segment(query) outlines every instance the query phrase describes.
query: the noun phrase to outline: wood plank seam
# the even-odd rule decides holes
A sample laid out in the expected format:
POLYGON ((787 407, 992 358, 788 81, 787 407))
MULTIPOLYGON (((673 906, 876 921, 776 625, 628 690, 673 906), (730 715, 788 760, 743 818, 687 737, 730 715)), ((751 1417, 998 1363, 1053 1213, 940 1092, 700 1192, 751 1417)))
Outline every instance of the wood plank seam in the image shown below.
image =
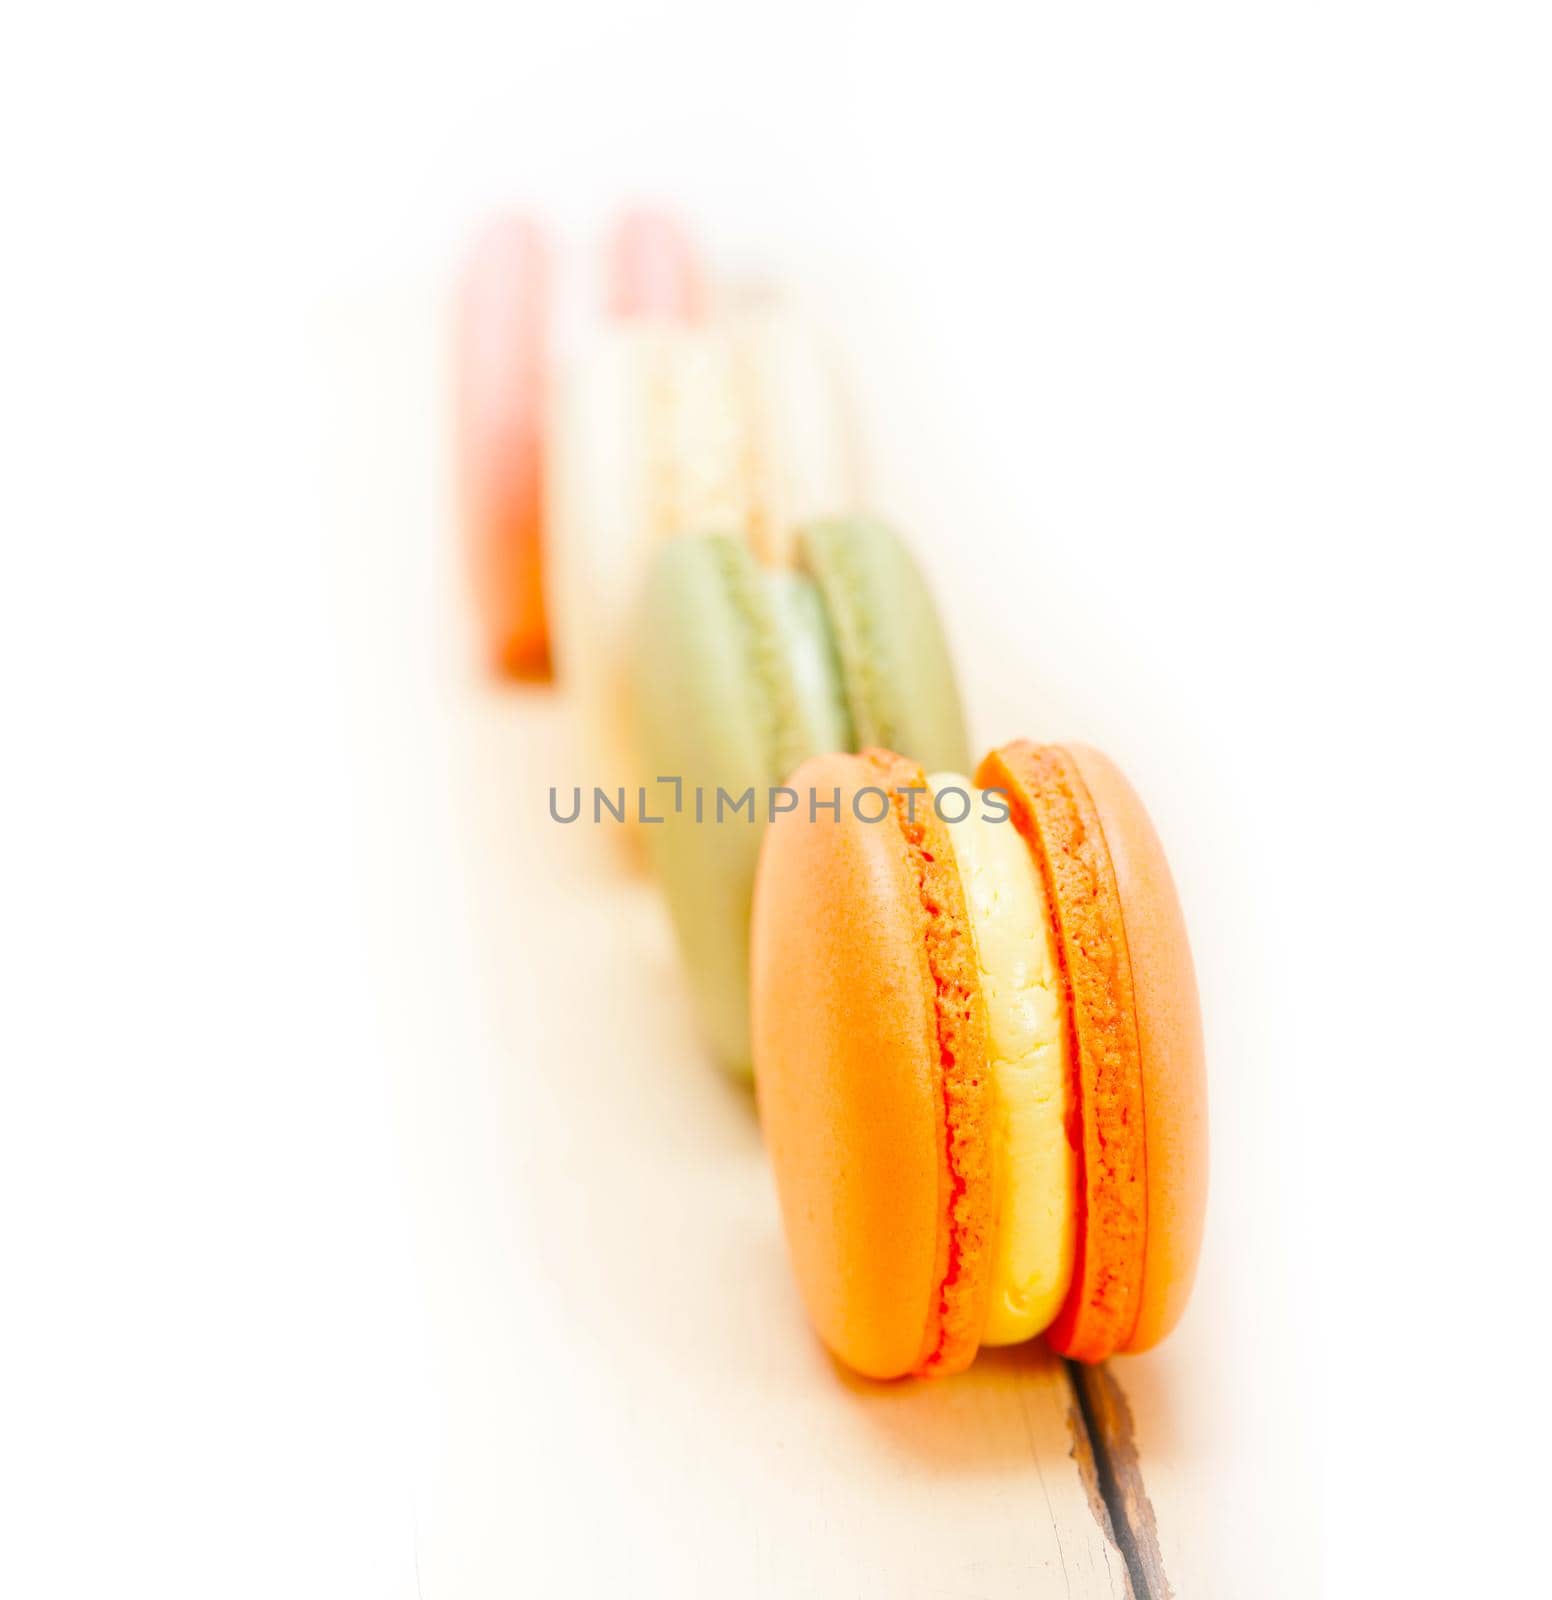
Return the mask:
POLYGON ((1108 1525, 1107 1531, 1124 1558, 1135 1600, 1172 1600, 1174 1593, 1164 1570, 1154 1511, 1146 1491, 1136 1446, 1132 1415, 1123 1391, 1107 1363, 1091 1366, 1069 1361, 1067 1365, 1093 1461, 1093 1466, 1108 1525))
POLYGON ((1103 1536, 1107 1573, 1110 1569, 1110 1550, 1122 1559, 1122 1575, 1128 1600, 1140 1600, 1101 1485, 1093 1436, 1083 1406, 1080 1388, 1070 1371, 1064 1371, 1063 1376, 1068 1389, 1069 1401, 1068 1424, 1071 1440, 1070 1456, 1077 1468, 1081 1484, 1087 1497, 1088 1508, 1103 1536))

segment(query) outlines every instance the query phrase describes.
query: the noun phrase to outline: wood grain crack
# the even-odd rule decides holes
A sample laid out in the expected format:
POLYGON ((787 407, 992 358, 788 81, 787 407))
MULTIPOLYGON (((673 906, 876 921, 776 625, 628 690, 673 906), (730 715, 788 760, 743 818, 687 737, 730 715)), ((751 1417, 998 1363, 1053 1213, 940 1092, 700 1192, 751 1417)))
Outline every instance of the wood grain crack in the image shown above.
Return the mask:
POLYGON ((1106 1363, 1093 1366, 1066 1362, 1078 1414, 1073 1425, 1073 1453, 1097 1520, 1124 1559, 1134 1600, 1173 1600, 1174 1592, 1165 1574, 1153 1508, 1146 1491, 1135 1442, 1133 1419, 1123 1391, 1106 1363))

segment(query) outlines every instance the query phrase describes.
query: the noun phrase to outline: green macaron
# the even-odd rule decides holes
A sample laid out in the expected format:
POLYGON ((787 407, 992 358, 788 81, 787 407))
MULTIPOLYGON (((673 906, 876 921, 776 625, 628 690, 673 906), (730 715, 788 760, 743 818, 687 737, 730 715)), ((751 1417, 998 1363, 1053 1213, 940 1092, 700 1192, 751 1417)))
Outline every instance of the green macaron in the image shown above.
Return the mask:
POLYGON ((631 675, 635 744, 643 781, 653 788, 662 820, 643 827, 648 849, 663 883, 702 1024, 716 1056, 736 1074, 750 1072, 748 969, 750 908, 759 846, 773 809, 810 802, 781 789, 790 772, 814 754, 882 746, 919 761, 926 770, 968 770, 967 742, 952 663, 935 607, 912 558, 896 535, 874 520, 844 519, 814 523, 799 531, 792 570, 762 569, 741 540, 716 534, 680 538, 663 547, 649 568, 636 618, 631 675))

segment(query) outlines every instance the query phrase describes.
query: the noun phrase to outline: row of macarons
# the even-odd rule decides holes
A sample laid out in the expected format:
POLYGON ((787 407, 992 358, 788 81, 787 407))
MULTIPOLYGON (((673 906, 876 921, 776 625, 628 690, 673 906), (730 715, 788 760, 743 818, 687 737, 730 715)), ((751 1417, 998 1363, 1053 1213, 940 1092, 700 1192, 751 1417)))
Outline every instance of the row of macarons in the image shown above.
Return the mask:
POLYGON ((781 304, 714 295, 692 243, 672 218, 637 212, 620 220, 606 253, 605 313, 586 350, 553 381, 544 237, 531 218, 505 218, 479 244, 464 287, 460 353, 464 487, 488 655, 501 672, 542 672, 552 653, 586 739, 592 787, 627 791, 671 780, 673 802, 641 835, 666 895, 708 1047, 734 1073, 752 1074, 794 1271, 812 1322, 832 1352, 859 1373, 880 1378, 959 1371, 981 1346, 1043 1337, 1058 1353, 1088 1362, 1157 1344, 1181 1316, 1195 1273, 1205 1212, 1207 1143, 1202 1035, 1190 948, 1166 856, 1141 801, 1113 762, 1083 745, 1010 742, 972 766, 953 662, 931 593, 903 540, 857 505, 855 466, 827 355, 811 329, 781 304))

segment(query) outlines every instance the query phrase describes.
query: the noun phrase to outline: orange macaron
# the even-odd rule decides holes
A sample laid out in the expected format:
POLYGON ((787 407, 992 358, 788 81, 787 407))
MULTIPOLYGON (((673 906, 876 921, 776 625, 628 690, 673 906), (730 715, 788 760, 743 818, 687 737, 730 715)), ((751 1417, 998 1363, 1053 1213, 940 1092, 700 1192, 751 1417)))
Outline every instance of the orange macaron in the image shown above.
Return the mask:
POLYGON ((1156 1344, 1180 1318, 1194 1275, 1206 1203, 1206 1126, 1203 1052, 1193 967, 1176 893, 1156 832, 1130 784, 1104 756, 1082 747, 1014 742, 991 753, 971 780, 923 770, 889 751, 814 758, 788 780, 801 799, 766 832, 755 895, 752 948, 753 1048, 759 1104, 798 1285, 818 1333, 843 1362, 879 1378, 960 1371, 983 1343, 1010 1344, 1042 1333, 1056 1351, 1087 1362, 1156 1344))

